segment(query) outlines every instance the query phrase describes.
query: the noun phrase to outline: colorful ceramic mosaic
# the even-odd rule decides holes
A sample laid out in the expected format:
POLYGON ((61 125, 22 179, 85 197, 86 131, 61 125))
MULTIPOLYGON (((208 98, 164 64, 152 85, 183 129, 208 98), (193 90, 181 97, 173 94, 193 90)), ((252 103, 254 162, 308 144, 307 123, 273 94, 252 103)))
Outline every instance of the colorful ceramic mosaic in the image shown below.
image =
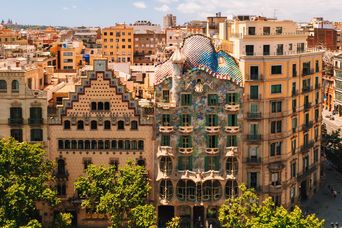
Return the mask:
MULTIPOLYGON (((202 35, 195 35, 187 37, 184 41, 183 45, 179 50, 183 58, 185 59, 183 71, 188 71, 201 70, 206 72, 212 76, 221 79, 229 80, 238 85, 241 85, 242 79, 242 75, 240 70, 236 62, 230 55, 223 51, 216 51, 214 46, 211 41, 211 39, 202 35)), ((155 85, 160 83, 167 78, 172 76, 174 73, 174 64, 171 57, 168 61, 156 66, 155 81, 155 85)))

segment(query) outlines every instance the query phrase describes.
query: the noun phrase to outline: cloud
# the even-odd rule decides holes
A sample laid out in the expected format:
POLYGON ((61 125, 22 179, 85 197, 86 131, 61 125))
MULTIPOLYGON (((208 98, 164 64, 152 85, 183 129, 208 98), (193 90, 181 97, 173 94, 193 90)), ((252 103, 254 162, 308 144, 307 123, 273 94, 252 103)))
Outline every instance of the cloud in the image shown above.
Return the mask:
POLYGON ((218 12, 222 12, 222 15, 226 16, 239 15, 239 14, 262 15, 272 18, 276 11, 276 16, 281 19, 289 19, 301 21, 302 20, 308 20, 313 17, 318 16, 322 16, 328 19, 332 16, 340 14, 339 10, 342 9, 342 0, 300 0, 302 1, 294 0, 256 0, 254 1, 246 0, 185 0, 169 3, 175 0, 157 0, 160 2, 167 1, 171 8, 175 8, 179 12, 187 15, 187 18, 202 18, 206 16, 213 15, 218 12))
POLYGON ((170 11, 170 7, 168 5, 164 4, 159 7, 158 7, 153 8, 158 11, 162 12, 166 13, 164 12, 169 12, 170 11))
POLYGON ((62 9, 66 11, 70 9, 69 7, 63 7, 62 9))
POLYGON ((168 4, 176 2, 178 2, 178 0, 157 0, 162 3, 168 4))
POLYGON ((77 5, 73 5, 72 8, 75 9, 77 8, 77 5))
POLYGON ((137 2, 135 2, 134 1, 133 6, 140 9, 144 9, 147 8, 145 2, 141 1, 137 2))

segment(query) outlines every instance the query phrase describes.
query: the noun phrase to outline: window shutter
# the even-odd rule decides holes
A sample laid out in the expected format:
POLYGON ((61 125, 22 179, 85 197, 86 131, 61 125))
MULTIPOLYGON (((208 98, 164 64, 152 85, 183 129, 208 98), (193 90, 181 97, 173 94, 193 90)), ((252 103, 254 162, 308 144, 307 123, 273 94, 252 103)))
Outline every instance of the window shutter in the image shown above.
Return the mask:
POLYGON ((209 126, 209 115, 206 115, 206 126, 209 126))
POLYGON ((209 157, 207 155, 205 158, 204 165, 205 171, 208 171, 208 164, 209 160, 208 162, 209 157))
POLYGON ((215 170, 218 171, 220 170, 220 162, 219 158, 221 157, 217 156, 215 158, 215 170))
POLYGON ((214 126, 217 126, 218 124, 218 117, 215 113, 214 117, 214 121, 212 122, 214 122, 214 126))
POLYGON ((193 137, 189 136, 189 147, 192 147, 192 138, 193 137))
POLYGON ((177 166, 178 170, 183 170, 184 166, 183 168, 182 161, 182 157, 180 157, 178 158, 178 162, 177 166))
POLYGON ((189 170, 192 171, 192 156, 189 156, 188 160, 189 159, 189 161, 188 161, 189 163, 189 170))
POLYGON ((237 104, 239 103, 239 93, 235 93, 234 99, 234 103, 237 104))

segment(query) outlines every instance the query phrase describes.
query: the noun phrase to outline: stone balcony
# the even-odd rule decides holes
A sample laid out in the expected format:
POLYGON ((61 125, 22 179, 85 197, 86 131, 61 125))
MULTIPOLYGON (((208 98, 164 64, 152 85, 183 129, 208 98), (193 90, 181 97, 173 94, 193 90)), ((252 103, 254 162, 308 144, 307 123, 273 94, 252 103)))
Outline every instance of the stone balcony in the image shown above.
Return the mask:
POLYGON ((235 147, 226 147, 226 157, 234 157, 238 155, 238 148, 237 146, 235 147))
POLYGON ((240 105, 236 104, 238 105, 229 104, 226 104, 224 108, 225 108, 226 111, 231 112, 236 112, 240 110, 240 105))
POLYGON ((210 155, 214 155, 219 153, 219 148, 207 148, 206 147, 205 152, 210 155))
POLYGON ((172 147, 170 146, 161 146, 158 148, 157 157, 158 158, 162 156, 172 156, 172 157, 174 156, 174 152, 172 147))
POLYGON ((239 126, 226 126, 225 128, 225 132, 229 134, 234 134, 238 133, 240 129, 239 126))
POLYGON ((170 133, 174 131, 174 127, 172 126, 160 126, 159 129, 160 132, 163 133, 170 133))
POLYGON ((162 109, 167 110, 171 108, 175 108, 176 106, 176 102, 172 102, 166 103, 162 102, 158 102, 157 105, 157 107, 162 109))
POLYGON ((187 134, 194 132, 193 131, 193 126, 180 126, 178 129, 180 133, 187 134))
POLYGON ((178 148, 178 152, 182 154, 186 154, 184 155, 191 154, 193 152, 193 148, 191 147, 187 148, 178 148))
POLYGON ((206 126, 205 129, 206 133, 210 134, 214 134, 219 133, 221 127, 217 126, 206 126))

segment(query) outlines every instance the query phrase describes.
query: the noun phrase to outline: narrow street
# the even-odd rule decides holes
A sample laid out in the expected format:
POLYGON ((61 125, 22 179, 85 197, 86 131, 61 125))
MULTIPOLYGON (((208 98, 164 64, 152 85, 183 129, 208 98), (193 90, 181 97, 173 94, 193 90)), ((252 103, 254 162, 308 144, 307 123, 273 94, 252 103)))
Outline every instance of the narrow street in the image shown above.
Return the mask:
POLYGON ((325 165, 325 174, 322 178, 321 182, 321 186, 317 193, 313 197, 302 204, 301 207, 304 212, 309 214, 314 213, 320 218, 325 220, 325 227, 331 227, 331 223, 338 223, 341 228, 342 226, 342 174, 336 171, 332 166, 328 160, 325 165), (337 191, 337 196, 335 199, 332 195, 328 187, 331 186, 337 191))

